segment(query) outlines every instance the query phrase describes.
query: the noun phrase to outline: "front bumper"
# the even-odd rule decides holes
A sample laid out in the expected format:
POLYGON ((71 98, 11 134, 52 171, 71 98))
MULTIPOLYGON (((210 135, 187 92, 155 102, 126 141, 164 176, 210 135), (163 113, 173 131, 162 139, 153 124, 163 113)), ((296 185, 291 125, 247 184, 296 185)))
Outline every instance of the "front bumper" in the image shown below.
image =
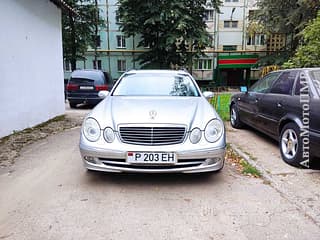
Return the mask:
MULTIPOLYGON (((225 144, 219 147, 185 150, 179 150, 179 145, 173 147, 171 146, 170 152, 174 151, 177 156, 177 163, 173 165, 141 165, 131 164, 126 162, 127 151, 123 149, 121 150, 107 149, 99 147, 89 146, 83 138, 80 139, 80 150, 83 162, 85 167, 90 170, 110 172, 152 173, 194 173, 220 171, 224 166, 225 150, 225 144), (176 148, 176 150, 172 149, 176 148)), ((146 151, 165 151, 162 149, 147 149, 146 151)), ((140 148, 138 151, 142 151, 140 148)))

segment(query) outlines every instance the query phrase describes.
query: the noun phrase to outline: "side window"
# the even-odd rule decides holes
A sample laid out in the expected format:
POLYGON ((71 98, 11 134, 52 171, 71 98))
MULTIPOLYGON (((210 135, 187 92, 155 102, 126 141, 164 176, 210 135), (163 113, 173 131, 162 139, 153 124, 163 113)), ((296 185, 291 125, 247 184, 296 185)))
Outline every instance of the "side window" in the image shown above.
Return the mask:
POLYGON ((297 71, 287 71, 283 73, 279 78, 273 85, 270 92, 273 93, 278 94, 291 95, 294 83, 297 75, 297 71))
POLYGON ((293 94, 297 95, 300 95, 301 84, 300 80, 300 76, 298 76, 295 87, 295 93, 293 94))
POLYGON ((296 82, 294 90, 294 95, 300 96, 301 94, 304 95, 309 94, 310 97, 312 97, 312 91, 310 91, 310 84, 305 73, 301 72, 298 76, 296 82))
POLYGON ((264 93, 268 92, 273 83, 278 77, 281 73, 282 72, 275 72, 267 75, 263 78, 261 79, 253 85, 250 89, 250 91, 260 93, 264 93))

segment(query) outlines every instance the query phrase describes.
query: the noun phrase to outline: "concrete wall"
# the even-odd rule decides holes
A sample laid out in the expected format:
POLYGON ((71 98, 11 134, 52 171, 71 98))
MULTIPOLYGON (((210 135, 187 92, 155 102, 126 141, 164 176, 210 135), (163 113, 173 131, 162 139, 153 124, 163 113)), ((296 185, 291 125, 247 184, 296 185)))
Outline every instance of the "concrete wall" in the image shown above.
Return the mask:
POLYGON ((0 11, 0 24, 1 28, 0 43, 0 137, 8 135, 14 131, 34 126, 49 119, 64 113, 64 94, 62 48, 61 19, 61 10, 48 0, 2 0, 0 11))
POLYGON ((236 45, 238 50, 243 50, 245 42, 243 39, 245 37, 243 31, 245 30, 244 26, 244 22, 246 18, 244 10, 244 0, 240 0, 237 2, 224 2, 220 9, 223 14, 217 14, 218 20, 217 18, 218 26, 218 35, 216 45, 217 50, 222 50, 224 45, 236 45), (238 21, 238 28, 224 28, 224 21, 231 21, 229 20, 238 21), (233 8, 234 12, 232 13, 233 8))

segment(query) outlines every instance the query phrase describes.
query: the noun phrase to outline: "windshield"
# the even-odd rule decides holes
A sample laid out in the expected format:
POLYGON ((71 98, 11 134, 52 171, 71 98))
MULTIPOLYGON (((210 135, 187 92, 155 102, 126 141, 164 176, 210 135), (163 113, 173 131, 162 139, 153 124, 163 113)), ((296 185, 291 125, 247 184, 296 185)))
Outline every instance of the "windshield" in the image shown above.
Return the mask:
POLYGON ((312 70, 314 71, 310 71, 310 76, 317 91, 318 95, 320 95, 320 70, 312 70))
POLYGON ((194 96, 198 97, 200 95, 195 85, 190 77, 186 75, 167 73, 136 73, 132 74, 129 74, 123 77, 113 93, 113 96, 194 96))

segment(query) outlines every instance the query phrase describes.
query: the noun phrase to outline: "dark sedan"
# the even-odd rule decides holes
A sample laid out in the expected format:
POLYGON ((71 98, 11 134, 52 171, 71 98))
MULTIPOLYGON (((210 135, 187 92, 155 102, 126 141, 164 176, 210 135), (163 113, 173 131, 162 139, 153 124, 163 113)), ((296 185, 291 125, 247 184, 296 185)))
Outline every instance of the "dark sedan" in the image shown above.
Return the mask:
POLYGON ((253 85, 249 90, 242 88, 242 93, 236 94, 232 97, 230 105, 230 119, 232 127, 236 128, 240 128, 245 124, 250 126, 262 132, 279 141, 280 150, 283 160, 293 166, 319 168, 320 145, 320 68, 311 68, 309 69, 294 69, 271 72, 253 85))

